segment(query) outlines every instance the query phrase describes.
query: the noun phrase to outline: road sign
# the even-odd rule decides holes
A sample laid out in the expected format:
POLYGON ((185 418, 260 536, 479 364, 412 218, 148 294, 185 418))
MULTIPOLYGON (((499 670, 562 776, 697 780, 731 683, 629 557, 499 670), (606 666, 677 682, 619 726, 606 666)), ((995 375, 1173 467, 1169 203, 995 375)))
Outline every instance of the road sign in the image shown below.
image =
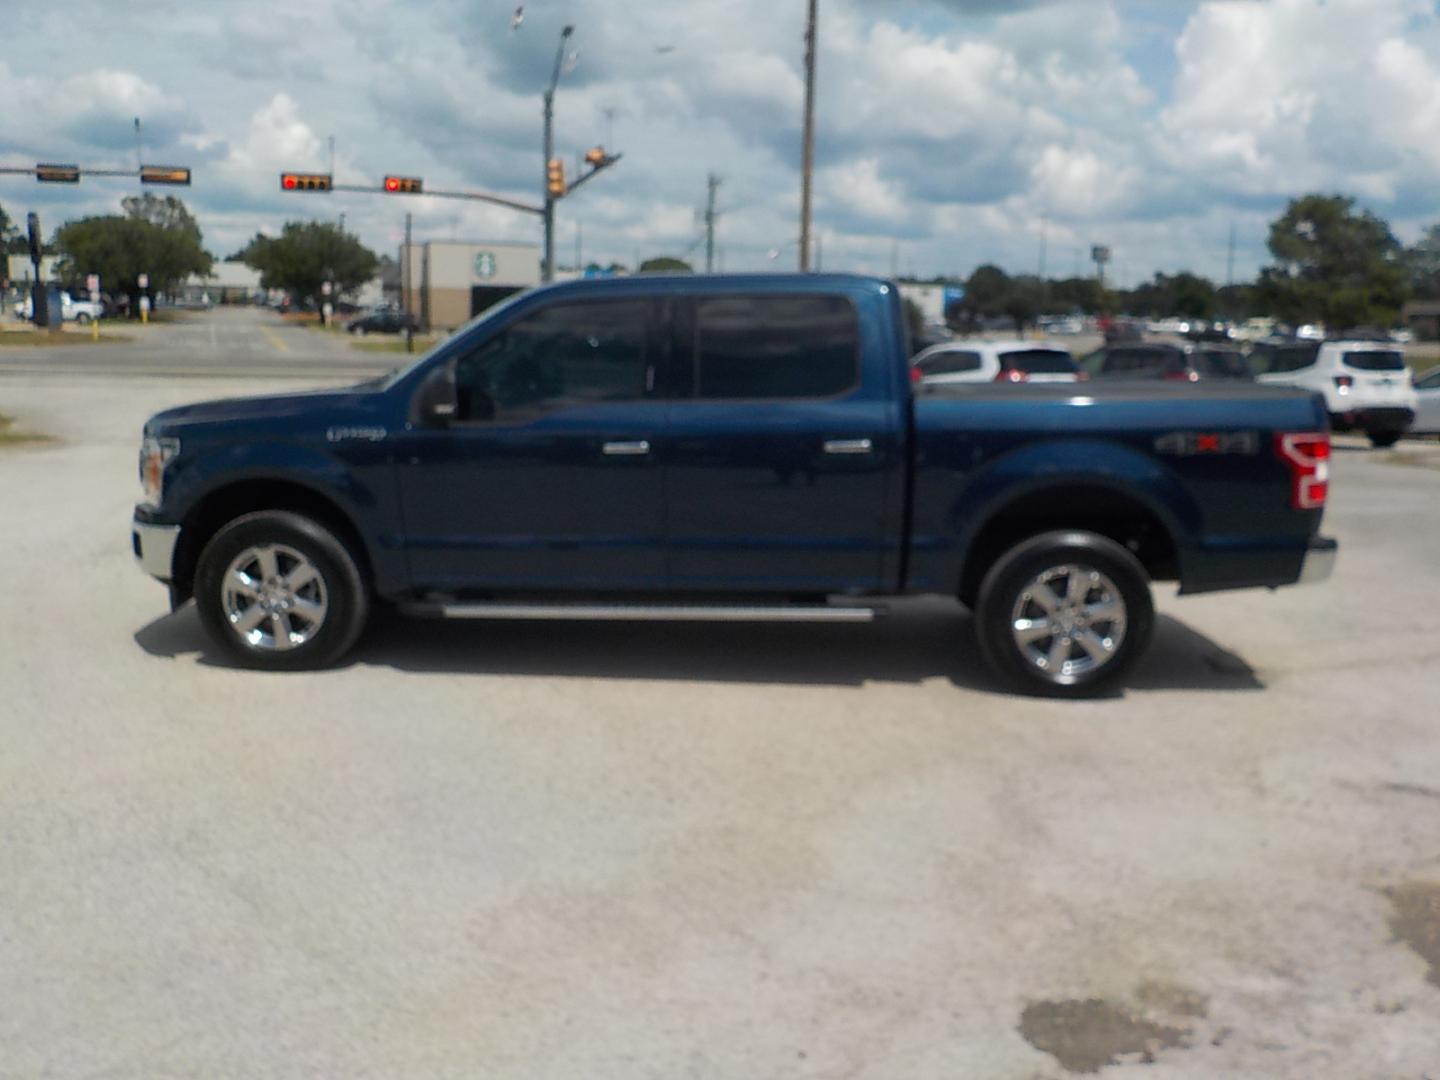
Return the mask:
POLYGON ((150 282, 149 277, 147 273, 141 273, 137 275, 137 287, 142 290, 148 289, 150 282))
POLYGON ((498 260, 493 252, 483 251, 475 255, 474 266, 475 276, 483 280, 493 279, 498 274, 498 260))

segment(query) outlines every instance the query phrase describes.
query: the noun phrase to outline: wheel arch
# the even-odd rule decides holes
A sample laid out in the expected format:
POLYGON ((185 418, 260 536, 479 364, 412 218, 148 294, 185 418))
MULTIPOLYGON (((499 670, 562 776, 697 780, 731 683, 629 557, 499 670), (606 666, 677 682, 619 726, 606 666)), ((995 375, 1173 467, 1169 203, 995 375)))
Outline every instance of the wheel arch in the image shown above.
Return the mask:
POLYGON ((289 511, 312 519, 330 529, 351 552, 367 585, 374 586, 375 564, 364 535, 347 512, 333 499, 312 487, 295 480, 258 478, 237 480, 220 486, 199 498, 186 514, 174 558, 172 585, 172 602, 178 605, 193 594, 195 572, 201 553, 215 534, 229 522, 246 514, 269 510, 289 511))
POLYGON ((1176 529, 1165 512, 1132 490, 1101 482, 1090 481, 1074 483, 1051 483, 1033 487, 992 509, 976 529, 966 547, 957 591, 961 602, 973 607, 985 575, 1003 553, 1030 537, 1053 531, 1091 532, 1110 539, 1133 553, 1152 580, 1178 580, 1181 574, 1181 551, 1176 529))

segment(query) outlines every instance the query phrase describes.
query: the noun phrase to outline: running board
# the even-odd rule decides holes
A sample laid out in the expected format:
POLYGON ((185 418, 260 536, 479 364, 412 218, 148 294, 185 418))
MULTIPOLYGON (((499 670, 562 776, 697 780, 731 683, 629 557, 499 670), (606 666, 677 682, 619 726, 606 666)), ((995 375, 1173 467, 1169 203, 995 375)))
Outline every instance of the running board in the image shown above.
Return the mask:
POLYGON ((439 602, 404 605, 401 610, 406 614, 451 619, 547 621, 781 622, 786 623, 861 623, 874 621, 879 613, 875 607, 810 605, 766 605, 548 604, 439 602))

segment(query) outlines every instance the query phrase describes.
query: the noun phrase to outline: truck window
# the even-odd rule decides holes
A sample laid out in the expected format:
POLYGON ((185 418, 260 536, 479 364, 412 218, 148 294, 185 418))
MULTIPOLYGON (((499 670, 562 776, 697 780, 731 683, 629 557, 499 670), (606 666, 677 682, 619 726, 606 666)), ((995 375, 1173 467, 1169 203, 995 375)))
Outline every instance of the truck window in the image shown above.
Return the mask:
POLYGON ((701 300, 696 307, 695 396, 702 399, 782 399, 835 397, 853 388, 859 380, 858 314, 843 297, 817 296, 777 296, 773 297, 721 297, 701 300))
POLYGON ((463 422, 524 422, 561 408, 646 398, 648 369, 645 301, 558 304, 526 317, 456 361, 458 419, 463 422))

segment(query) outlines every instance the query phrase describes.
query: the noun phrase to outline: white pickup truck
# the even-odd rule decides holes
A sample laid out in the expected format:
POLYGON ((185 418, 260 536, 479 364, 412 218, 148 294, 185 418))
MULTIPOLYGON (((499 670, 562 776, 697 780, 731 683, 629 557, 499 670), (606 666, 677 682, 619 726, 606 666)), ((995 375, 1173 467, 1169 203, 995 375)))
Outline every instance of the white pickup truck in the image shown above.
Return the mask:
MULTIPOLYGON (((63 289, 59 294, 61 302, 61 316, 64 321, 74 321, 83 325, 103 317, 103 304, 98 301, 77 299, 63 289)), ((17 303, 14 309, 17 317, 27 320, 33 317, 33 305, 32 298, 28 296, 22 301, 17 303)))

